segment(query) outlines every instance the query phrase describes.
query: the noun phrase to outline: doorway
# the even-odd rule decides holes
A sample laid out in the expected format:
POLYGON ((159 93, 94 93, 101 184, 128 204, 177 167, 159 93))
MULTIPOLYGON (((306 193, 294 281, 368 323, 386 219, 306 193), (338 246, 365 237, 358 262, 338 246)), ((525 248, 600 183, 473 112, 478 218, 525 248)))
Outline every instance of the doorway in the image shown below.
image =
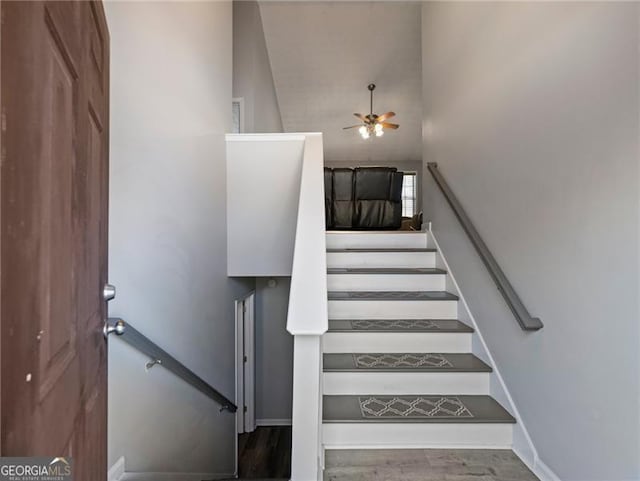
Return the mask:
POLYGON ((255 408, 255 292, 252 292, 245 297, 235 301, 236 353, 236 404, 238 408, 236 415, 237 434, 250 433, 256 429, 255 408))

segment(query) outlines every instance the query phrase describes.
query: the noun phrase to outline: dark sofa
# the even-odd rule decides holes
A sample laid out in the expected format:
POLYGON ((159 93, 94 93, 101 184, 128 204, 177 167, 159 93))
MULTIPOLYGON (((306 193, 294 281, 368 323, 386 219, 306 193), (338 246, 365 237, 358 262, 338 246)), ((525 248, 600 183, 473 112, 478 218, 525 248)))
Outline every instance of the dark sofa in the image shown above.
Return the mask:
POLYGON ((403 174, 395 168, 387 167, 362 167, 353 169, 345 168, 324 169, 326 225, 327 229, 342 229, 369 230, 400 229, 402 221, 402 206, 401 197, 403 174))

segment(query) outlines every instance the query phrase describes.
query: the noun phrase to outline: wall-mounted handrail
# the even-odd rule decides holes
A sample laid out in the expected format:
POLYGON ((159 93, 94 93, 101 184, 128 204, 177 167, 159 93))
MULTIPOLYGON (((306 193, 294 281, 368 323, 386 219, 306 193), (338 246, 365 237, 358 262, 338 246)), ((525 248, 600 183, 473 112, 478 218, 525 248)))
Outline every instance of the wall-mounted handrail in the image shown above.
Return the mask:
POLYGON ((468 236, 494 281, 498 289, 523 330, 533 331, 543 328, 543 322, 530 314, 487 246, 476 229, 455 195, 448 185, 438 168, 437 163, 432 162, 427 164, 428 169, 468 236))
POLYGON ((207 396, 221 405, 221 411, 226 410, 233 413, 237 411, 237 406, 230 400, 214 388, 188 368, 149 339, 137 330, 130 324, 119 318, 108 318, 104 331, 105 335, 113 333, 130 345, 151 358, 152 362, 147 363, 147 368, 157 364, 165 368, 207 396))

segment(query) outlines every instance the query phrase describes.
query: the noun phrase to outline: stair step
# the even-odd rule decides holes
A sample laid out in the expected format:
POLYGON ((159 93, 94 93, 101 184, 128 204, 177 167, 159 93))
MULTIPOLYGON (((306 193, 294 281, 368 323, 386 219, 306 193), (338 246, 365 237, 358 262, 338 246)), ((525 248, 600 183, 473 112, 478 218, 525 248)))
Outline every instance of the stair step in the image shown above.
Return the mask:
POLYGON ((370 267, 358 267, 350 268, 330 268, 327 270, 328 274, 358 274, 381 275, 394 275, 398 274, 407 275, 429 275, 446 274, 448 271, 437 268, 408 268, 384 267, 380 268, 370 267))
POLYGON ((384 247, 370 248, 359 248, 356 247, 352 248, 327 248, 327 253, 416 253, 414 252, 423 253, 421 252, 435 253, 437 250, 434 248, 388 248, 384 247))
POLYGON ((366 395, 323 395, 323 423, 475 423, 515 423, 515 418, 494 399, 487 395, 457 395, 453 394, 429 395, 383 395, 370 394, 366 395))
POLYGON ((363 331, 368 332, 438 332, 445 333, 449 332, 458 333, 470 333, 475 332, 473 328, 457 320, 441 319, 345 319, 341 320, 329 319, 329 332, 359 332, 363 331))
POLYGON ((446 288, 446 271, 435 268, 361 268, 328 268, 327 285, 329 290, 334 291, 406 291, 410 290, 441 291, 446 288))
POLYGON ((323 355, 323 372, 344 372, 373 373, 388 372, 392 373, 405 372, 440 372, 444 373, 461 372, 491 372, 492 368, 473 354, 467 353, 335 353, 323 355))
POLYGON ((422 248, 427 246, 428 242, 427 232, 397 231, 393 232, 385 231, 328 231, 326 237, 326 241, 327 247, 336 249, 343 248, 382 248, 386 247, 397 248, 422 248))
POLYGON ((330 319, 384 319, 395 318, 418 319, 429 317, 447 319, 457 319, 458 296, 444 291, 329 291, 328 296, 328 311, 330 319))
POLYGON ((488 394, 491 368, 472 354, 455 353, 371 353, 349 354, 324 354, 323 393, 333 395, 342 394, 346 395, 355 394, 364 395, 368 393, 413 395, 424 394, 436 395, 443 392, 454 392, 467 395, 478 394, 488 394))
POLYGON ((382 268, 436 268, 436 250, 427 248, 352 248, 350 249, 327 249, 327 264, 329 268, 361 267, 382 268))
POLYGON ((424 330, 385 331, 375 330, 349 330, 329 331, 324 334, 322 345, 324 353, 399 353, 414 352, 467 353, 471 351, 472 345, 471 330, 436 330, 426 329, 424 330))
POLYGON ((456 301, 460 298, 454 294, 444 291, 328 291, 328 297, 329 301, 367 301, 371 300, 388 301, 456 301))
POLYGON ((502 406, 489 396, 445 395, 382 396, 378 395, 325 395, 323 399, 323 413, 322 438, 325 449, 385 448, 390 449, 415 448, 510 448, 512 444, 514 419, 502 406))

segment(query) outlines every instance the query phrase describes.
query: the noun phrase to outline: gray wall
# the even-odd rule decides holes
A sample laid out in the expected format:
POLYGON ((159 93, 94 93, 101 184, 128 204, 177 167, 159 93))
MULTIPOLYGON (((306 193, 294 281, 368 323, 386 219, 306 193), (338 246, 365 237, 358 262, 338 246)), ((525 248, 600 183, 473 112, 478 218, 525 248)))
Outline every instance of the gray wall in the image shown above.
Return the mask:
POLYGON ((286 330, 286 323, 290 285, 290 278, 284 277, 275 278, 276 286, 268 287, 269 278, 258 278, 256 284, 256 417, 261 422, 286 421, 291 420, 293 372, 293 337, 286 330))
POLYGON ((245 118, 244 131, 248 133, 271 133, 283 131, 282 121, 279 108, 263 30, 260 9, 256 1, 233 1, 233 98, 244 97, 244 112, 245 118))
MULTIPOLYGON (((232 6, 230 2, 106 2, 106 8, 111 38, 111 126, 110 281, 118 287, 118 295, 110 305, 110 314, 123 317, 227 396, 234 397, 234 316, 233 301, 253 289, 253 281, 235 281, 226 277, 225 133, 231 128, 232 64, 232 6)), ((128 471, 232 473, 234 469, 234 415, 218 412, 218 405, 159 366, 145 373, 145 357, 116 338, 109 339, 109 465, 125 454, 128 471)))
POLYGON ((639 311, 638 307, 639 149, 639 5, 631 3, 429 3, 423 4, 424 160, 436 162, 529 309, 546 323, 543 331, 527 334, 520 330, 428 174, 425 187, 426 219, 431 219, 437 237, 544 462, 563 480, 630 480, 639 478, 639 311))

